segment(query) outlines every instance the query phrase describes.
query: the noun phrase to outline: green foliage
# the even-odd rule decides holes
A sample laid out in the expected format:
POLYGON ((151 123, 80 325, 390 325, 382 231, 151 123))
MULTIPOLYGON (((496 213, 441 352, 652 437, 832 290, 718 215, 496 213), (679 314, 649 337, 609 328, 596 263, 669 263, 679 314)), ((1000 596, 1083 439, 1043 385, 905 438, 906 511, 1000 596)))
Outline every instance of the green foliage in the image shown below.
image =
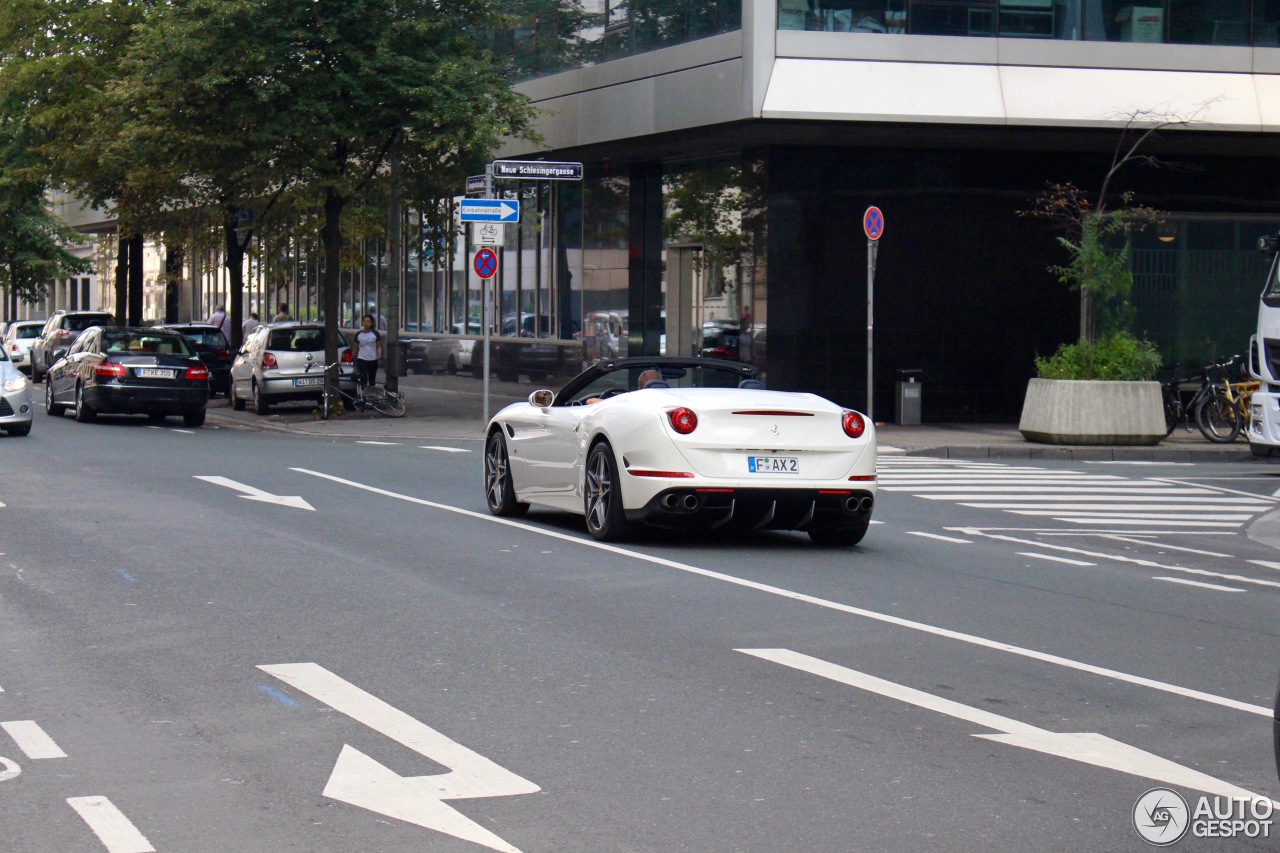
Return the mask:
POLYGON ((1062 345, 1054 355, 1047 359, 1036 357, 1037 374, 1040 378, 1076 380, 1121 380, 1132 381, 1153 379, 1162 361, 1159 352, 1151 342, 1137 338, 1125 331, 1113 331, 1094 342, 1079 342, 1062 345))

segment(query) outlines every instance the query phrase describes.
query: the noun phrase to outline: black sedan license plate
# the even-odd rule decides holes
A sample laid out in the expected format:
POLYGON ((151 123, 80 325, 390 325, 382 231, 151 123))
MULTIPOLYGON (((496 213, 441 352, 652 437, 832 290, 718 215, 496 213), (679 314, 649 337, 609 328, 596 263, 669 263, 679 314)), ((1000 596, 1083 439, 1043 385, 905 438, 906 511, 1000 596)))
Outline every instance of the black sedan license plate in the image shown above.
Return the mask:
POLYGON ((167 379, 171 380, 175 378, 176 371, 172 370, 151 368, 136 368, 135 373, 137 377, 143 378, 167 379))
POLYGON ((299 378, 295 379, 295 387, 316 386, 323 385, 324 377, 309 377, 307 378, 299 378))
POLYGON ((747 456, 749 474, 798 474, 798 458, 794 457, 766 456, 747 456))

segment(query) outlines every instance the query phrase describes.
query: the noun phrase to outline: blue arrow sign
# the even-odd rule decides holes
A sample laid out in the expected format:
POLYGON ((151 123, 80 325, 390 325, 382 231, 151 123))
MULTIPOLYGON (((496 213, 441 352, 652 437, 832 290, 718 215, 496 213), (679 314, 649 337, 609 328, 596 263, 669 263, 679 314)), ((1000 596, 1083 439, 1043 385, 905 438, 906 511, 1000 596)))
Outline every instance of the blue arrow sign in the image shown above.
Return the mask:
POLYGON ((515 200, 495 199, 467 199, 460 202, 460 222, 489 222, 512 223, 518 222, 520 218, 520 211, 519 202, 515 200))

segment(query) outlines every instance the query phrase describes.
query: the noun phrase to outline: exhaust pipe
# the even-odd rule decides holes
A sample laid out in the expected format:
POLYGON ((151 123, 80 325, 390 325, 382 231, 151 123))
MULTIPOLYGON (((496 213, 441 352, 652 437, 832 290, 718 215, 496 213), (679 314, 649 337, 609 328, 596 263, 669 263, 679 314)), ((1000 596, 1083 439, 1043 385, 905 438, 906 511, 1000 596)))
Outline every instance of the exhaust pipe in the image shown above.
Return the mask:
POLYGON ((847 497, 843 503, 845 511, 849 513, 856 513, 859 508, 859 499, 856 497, 847 497))
POLYGON ((682 505, 685 510, 689 511, 693 511, 697 509, 699 504, 699 501, 696 495, 692 494, 688 494, 683 499, 682 505))
POLYGON ((870 513, 874 506, 874 498, 867 496, 861 499, 859 506, 862 512, 870 513))
POLYGON ((678 496, 674 494, 667 494, 662 498, 661 503, 664 509, 671 511, 676 509, 678 502, 678 496))

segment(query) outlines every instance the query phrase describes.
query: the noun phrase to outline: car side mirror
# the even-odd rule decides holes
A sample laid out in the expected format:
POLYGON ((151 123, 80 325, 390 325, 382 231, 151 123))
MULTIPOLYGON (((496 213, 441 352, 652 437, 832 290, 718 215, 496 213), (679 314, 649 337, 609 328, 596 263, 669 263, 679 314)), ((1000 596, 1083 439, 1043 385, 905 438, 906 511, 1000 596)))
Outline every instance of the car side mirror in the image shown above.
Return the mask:
POLYGON ((544 410, 550 407, 554 400, 554 392, 544 389, 532 392, 528 399, 531 406, 544 410))
POLYGON ((55 348, 52 352, 52 358, 54 362, 63 358, 67 355, 68 349, 66 348, 55 348))

